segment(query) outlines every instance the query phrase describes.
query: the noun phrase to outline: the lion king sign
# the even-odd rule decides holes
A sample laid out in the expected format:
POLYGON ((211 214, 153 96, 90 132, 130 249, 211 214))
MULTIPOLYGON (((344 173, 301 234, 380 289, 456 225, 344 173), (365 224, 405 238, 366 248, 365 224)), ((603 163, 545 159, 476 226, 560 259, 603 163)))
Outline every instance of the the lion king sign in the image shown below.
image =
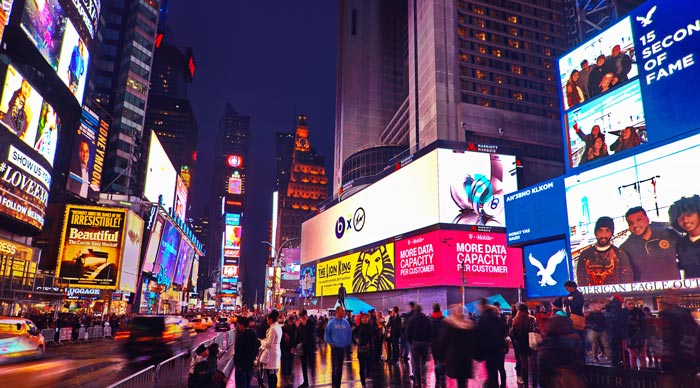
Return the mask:
POLYGON ((354 253, 320 262, 316 266, 316 285, 317 289, 316 296, 337 295, 338 289, 342 283, 347 290, 348 294, 364 293, 391 290, 395 289, 394 250, 394 242, 378 246, 364 249, 354 253))

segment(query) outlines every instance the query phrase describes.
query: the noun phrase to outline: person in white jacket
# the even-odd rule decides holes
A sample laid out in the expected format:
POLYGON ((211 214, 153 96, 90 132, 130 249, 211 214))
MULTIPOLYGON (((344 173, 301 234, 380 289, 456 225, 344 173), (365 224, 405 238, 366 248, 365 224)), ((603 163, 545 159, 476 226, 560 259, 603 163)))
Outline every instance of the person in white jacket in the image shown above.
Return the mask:
POLYGON ((272 310, 267 316, 267 323, 270 325, 266 332, 266 337, 263 342, 264 352, 268 354, 262 357, 264 366, 265 373, 267 376, 268 384, 268 388, 277 388, 277 374, 281 361, 281 353, 280 344, 282 336, 282 327, 278 322, 279 312, 276 310, 272 310))

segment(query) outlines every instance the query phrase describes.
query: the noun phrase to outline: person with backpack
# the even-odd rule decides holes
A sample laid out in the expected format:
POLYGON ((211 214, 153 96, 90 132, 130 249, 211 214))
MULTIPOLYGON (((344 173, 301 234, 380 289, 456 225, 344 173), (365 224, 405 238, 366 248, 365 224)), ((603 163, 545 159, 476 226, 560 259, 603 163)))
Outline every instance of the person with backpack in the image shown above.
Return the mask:
MULTIPOLYGON (((536 343, 531 344, 530 337, 530 333, 540 334, 537 322, 529 313, 528 305, 520 304, 517 307, 517 314, 513 321, 510 336, 513 343, 515 355, 520 361, 520 371, 518 377, 518 384, 523 384, 523 388, 528 388, 530 380, 533 387, 537 388, 538 375, 537 350, 536 343), (531 373, 532 379, 529 378, 531 373)), ((533 341, 536 342, 537 335, 533 335, 533 341)))

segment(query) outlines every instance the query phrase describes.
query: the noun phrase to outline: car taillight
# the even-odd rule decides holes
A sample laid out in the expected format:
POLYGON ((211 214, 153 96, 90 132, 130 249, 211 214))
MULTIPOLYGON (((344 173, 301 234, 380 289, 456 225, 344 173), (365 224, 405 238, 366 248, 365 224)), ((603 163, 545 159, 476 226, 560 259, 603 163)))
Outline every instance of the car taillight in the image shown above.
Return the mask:
POLYGON ((163 341, 167 343, 173 341, 175 337, 175 334, 172 332, 166 330, 166 331, 163 332, 162 337, 163 341))
POLYGON ((117 332, 114 338, 116 340, 125 340, 129 338, 130 336, 130 331, 121 331, 117 332))

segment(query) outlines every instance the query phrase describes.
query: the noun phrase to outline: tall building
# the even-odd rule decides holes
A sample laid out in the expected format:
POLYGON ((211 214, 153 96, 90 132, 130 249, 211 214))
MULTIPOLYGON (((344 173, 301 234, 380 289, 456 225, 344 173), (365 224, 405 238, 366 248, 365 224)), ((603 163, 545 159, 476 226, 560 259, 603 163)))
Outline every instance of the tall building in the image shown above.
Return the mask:
POLYGON ((95 112, 104 113, 112 118, 109 140, 109 146, 105 157, 102 192, 139 196, 143 193, 144 175, 140 162, 145 153, 142 149, 144 126, 154 52, 159 10, 159 2, 154 0, 126 0, 102 3, 98 33, 95 39, 96 52, 90 59, 93 70, 88 80, 86 104, 95 112))
POLYGON ((338 73, 337 82, 334 166, 333 189, 336 193, 342 182, 342 166, 346 159, 361 148, 381 144, 408 145, 407 119, 400 119, 407 105, 408 91, 408 65, 407 4, 406 0, 373 1, 369 0, 341 0, 339 4, 338 73))
MULTIPOLYGON (((563 169, 560 149, 561 129, 557 119, 559 111, 555 59, 567 47, 563 0, 515 0, 507 2, 486 0, 408 0, 406 4, 406 35, 395 38, 397 43, 406 42, 407 82, 406 101, 395 110, 380 139, 383 145, 392 144, 391 139, 408 138, 409 152, 414 152, 437 140, 467 141, 518 148, 522 151, 525 168, 525 185, 560 174, 563 169)), ((368 42, 374 38, 368 34, 352 34, 353 25, 363 25, 351 16, 364 16, 359 11, 369 5, 378 6, 371 1, 341 0, 338 83, 363 69, 364 64, 350 60, 353 55, 346 40, 368 42)), ((338 150, 351 139, 362 138, 363 134, 338 124, 352 118, 352 93, 339 86, 337 90, 336 153, 334 192, 338 191, 339 177, 345 176, 342 164, 357 148, 344 152, 338 150)), ((373 103, 380 97, 366 96, 368 111, 382 110, 383 104, 373 103)), ((374 142, 375 130, 367 128, 364 136, 365 144, 374 142)), ((404 17, 404 12, 398 6, 394 11, 394 17, 404 17)), ((400 73, 404 71, 403 64, 387 71, 400 73)), ((376 55, 368 61, 381 61, 376 55)))
POLYGON ((318 203, 328 198, 328 179, 325 168, 325 160, 310 146, 309 131, 306 115, 298 115, 297 120, 297 127, 294 134, 277 134, 277 163, 278 217, 276 236, 276 241, 280 244, 287 240, 295 240, 289 246, 297 246, 301 240, 301 225, 310 212, 317 210, 318 203))

